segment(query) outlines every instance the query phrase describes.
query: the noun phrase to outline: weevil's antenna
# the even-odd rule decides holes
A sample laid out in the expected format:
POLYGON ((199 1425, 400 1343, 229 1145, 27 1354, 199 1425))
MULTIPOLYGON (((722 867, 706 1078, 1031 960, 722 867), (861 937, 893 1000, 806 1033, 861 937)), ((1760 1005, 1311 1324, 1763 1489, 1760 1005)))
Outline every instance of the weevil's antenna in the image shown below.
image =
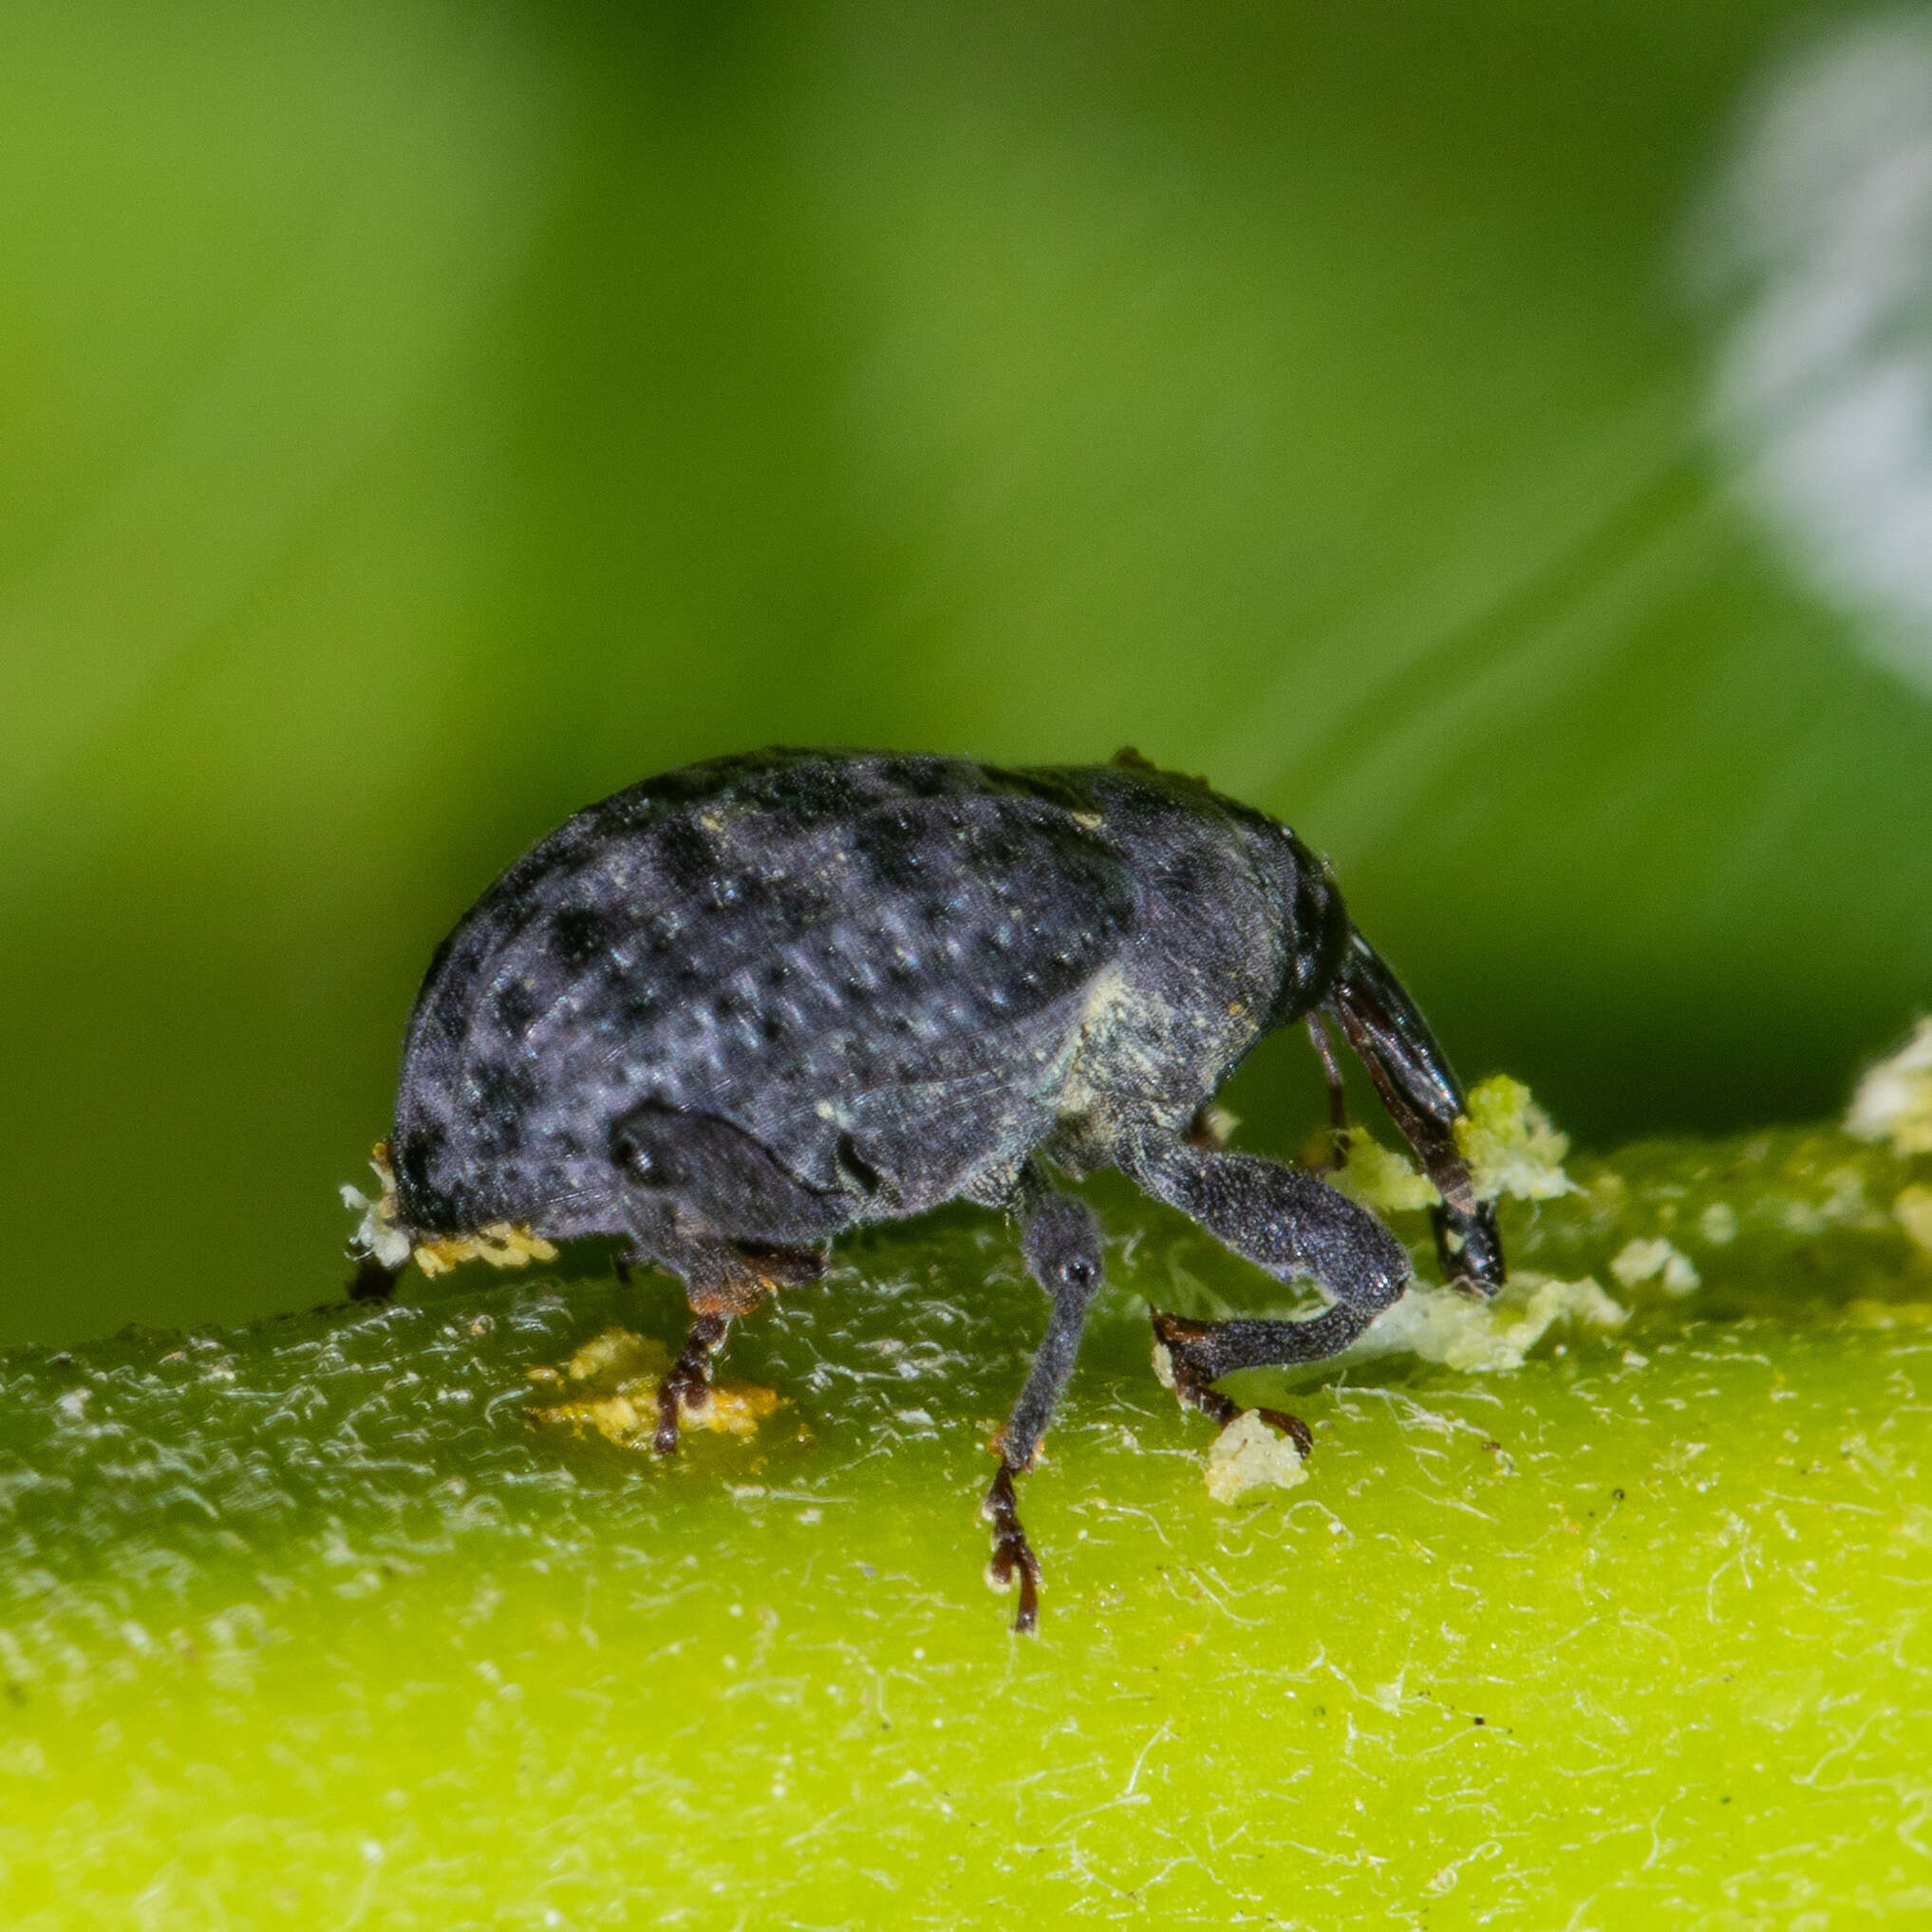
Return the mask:
POLYGON ((1381 1100, 1443 1200, 1433 1212, 1438 1252, 1447 1277, 1462 1280, 1487 1297, 1494 1294, 1505 1282, 1504 1255, 1493 1203, 1477 1200, 1468 1166, 1454 1139, 1454 1125, 1467 1109, 1462 1087, 1416 1007, 1382 960, 1359 932, 1351 931, 1336 976, 1321 1004, 1339 1023, 1367 1070, 1381 1100))
POLYGON ((1350 1127, 1342 1071, 1323 1016, 1320 1009, 1310 1008, 1304 1016, 1305 1029, 1322 1067, 1328 1100, 1330 1152, 1326 1161, 1311 1171, 1324 1172, 1341 1171, 1347 1163, 1350 1127))

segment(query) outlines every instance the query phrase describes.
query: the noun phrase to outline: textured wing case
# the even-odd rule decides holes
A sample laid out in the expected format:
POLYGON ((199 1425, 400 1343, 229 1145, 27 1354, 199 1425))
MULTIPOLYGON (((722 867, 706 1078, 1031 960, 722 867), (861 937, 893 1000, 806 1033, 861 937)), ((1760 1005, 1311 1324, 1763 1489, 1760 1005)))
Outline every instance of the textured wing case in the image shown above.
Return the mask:
POLYGON ((633 788, 579 814, 502 877, 463 922, 431 969, 409 1028, 395 1145, 404 1213, 420 1228, 476 1226, 478 1219, 535 1219, 559 1236, 611 1226, 608 1124, 642 1101, 720 1116, 757 1136, 806 1185, 872 1195, 875 1212, 910 1212, 959 1191, 968 1169, 1050 1102, 1056 1065, 1075 1038, 1083 989, 1117 951, 1136 918, 1132 872, 1051 780, 944 759, 775 753, 697 766, 633 788))

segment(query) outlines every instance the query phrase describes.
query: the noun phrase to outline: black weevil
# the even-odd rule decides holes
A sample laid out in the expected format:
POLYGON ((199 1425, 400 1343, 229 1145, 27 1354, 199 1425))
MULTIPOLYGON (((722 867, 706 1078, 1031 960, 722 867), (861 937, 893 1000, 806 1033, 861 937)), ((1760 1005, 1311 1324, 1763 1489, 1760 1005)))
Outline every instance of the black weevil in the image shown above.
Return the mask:
MULTIPOLYGON (((1052 1303, 1045 1337, 996 1448, 1001 1463, 983 1508, 994 1530, 993 1578, 1021 1587, 1017 1629, 1034 1626, 1040 1568, 1018 1518, 1013 1478, 1031 1465, 1069 1376, 1104 1258, 1095 1213, 1051 1179, 1114 1166, 1281 1282, 1313 1277, 1333 1304, 1310 1319, 1195 1322, 1155 1313, 1156 1357, 1182 1400, 1223 1421, 1238 1411, 1211 1383, 1238 1368, 1316 1362, 1346 1348, 1408 1284, 1406 1250, 1376 1218, 1309 1172, 1216 1147, 1196 1126, 1215 1091, 1264 1034, 1305 1017, 1340 1115, 1340 1078, 1320 1016, 1336 1020, 1442 1198, 1435 1228, 1446 1274, 1489 1296, 1503 1283, 1494 1210, 1476 1199, 1453 1134, 1463 1093, 1413 1003, 1351 922, 1325 867, 1283 825, 1128 751, 1107 766, 1004 770, 949 757, 776 749, 698 764, 653 778, 580 812, 497 879, 434 957, 407 1032, 392 1141, 394 1193, 365 1230, 378 1288, 403 1261, 610 1235, 682 1279, 693 1316, 688 1339, 660 1395, 659 1451, 676 1448, 681 1409, 701 1408, 727 1325, 778 1287, 818 1276, 835 1234, 965 1198, 1015 1215, 1027 1266, 1052 1303)), ((1306 1449, 1304 1425, 1266 1411, 1306 1449)))

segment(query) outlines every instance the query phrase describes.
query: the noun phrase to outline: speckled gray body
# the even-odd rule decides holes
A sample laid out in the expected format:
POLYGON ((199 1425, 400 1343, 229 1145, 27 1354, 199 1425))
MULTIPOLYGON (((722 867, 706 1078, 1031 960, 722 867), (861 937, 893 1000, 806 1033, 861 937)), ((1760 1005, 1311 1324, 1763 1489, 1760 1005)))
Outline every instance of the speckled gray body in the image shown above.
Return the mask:
POLYGON ((418 1231, 451 1234, 506 1219, 553 1238, 629 1232, 628 1191, 610 1155, 612 1125, 643 1103, 729 1122, 805 1187, 836 1202, 842 1224, 918 1213, 954 1196, 1003 1201, 1034 1148, 1079 1170, 1108 1161, 1122 1131, 1146 1124, 1183 1129, 1260 1035, 1308 1007, 1333 974, 1347 926, 1320 865, 1286 829, 1187 779, 1123 766, 1012 772, 934 757, 766 753, 703 764, 638 785, 577 815, 501 877, 461 924, 431 970, 408 1034, 393 1144, 403 1219, 418 1231))
MULTIPOLYGON (((675 1449, 682 1416, 708 1400, 708 1368, 733 1317, 823 1268, 826 1244, 845 1227, 919 1213, 953 1197, 1006 1208, 1022 1222, 1022 1254, 1053 1305, 1046 1335, 1000 1440, 1001 1469, 986 1498, 996 1582, 1020 1581, 1019 1629, 1034 1625, 1040 1567, 1019 1522, 1013 1479, 1030 1465, 1072 1370, 1086 1311, 1102 1280, 1103 1242, 1092 1210, 1050 1177, 1113 1164, 1281 1282, 1313 1277, 1335 1301, 1309 1320, 1197 1323, 1156 1313, 1156 1361, 1183 1401, 1228 1421, 1235 1406, 1210 1384, 1236 1368, 1322 1360, 1347 1346, 1407 1284, 1408 1253, 1377 1220, 1312 1173, 1205 1143, 1191 1129, 1204 1103, 1265 1032, 1308 1014, 1340 1121, 1341 1079, 1318 1014, 1339 1022, 1443 1198, 1436 1236, 1446 1270, 1489 1294, 1504 1271, 1492 1210, 1476 1201, 1453 1135, 1463 1095, 1416 1009, 1352 924, 1322 865, 1280 823, 1127 753, 1106 767, 1004 770, 940 757, 774 750, 699 765, 642 783, 579 814, 506 872, 465 918, 433 963, 408 1030, 392 1146, 400 1218, 414 1240, 466 1235, 505 1221, 553 1239, 612 1234, 681 1277, 694 1316, 688 1341, 659 1393, 658 1448, 675 1449)), ((1307 1447, 1302 1423, 1262 1412, 1307 1447)))

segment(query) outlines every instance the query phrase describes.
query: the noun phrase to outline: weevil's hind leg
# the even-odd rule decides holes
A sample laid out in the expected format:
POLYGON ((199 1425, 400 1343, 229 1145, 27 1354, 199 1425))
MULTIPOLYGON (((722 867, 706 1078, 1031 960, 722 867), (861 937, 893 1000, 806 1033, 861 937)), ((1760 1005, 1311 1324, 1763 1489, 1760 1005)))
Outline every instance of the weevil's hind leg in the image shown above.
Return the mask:
POLYGON ((981 1508, 994 1533, 988 1580, 1003 1589, 1018 1580, 1020 1598, 1013 1628, 1022 1635, 1037 1628, 1041 1567, 1019 1517, 1014 1479, 1031 1467, 1075 1365, 1087 1311, 1103 1280, 1103 1245, 1098 1221, 1084 1201, 1053 1190, 1037 1165, 1029 1164, 1013 1205, 1023 1218, 1022 1249, 1029 1270, 1053 1303, 1047 1331, 1034 1358, 1027 1379, 996 1444, 1002 1464, 981 1508))
POLYGON ((625 1216, 633 1247, 627 1260, 654 1259, 683 1280, 693 1318, 687 1340, 660 1391, 656 1450, 668 1454, 677 1447, 681 1413, 702 1411, 710 1399, 709 1372, 733 1319, 747 1313, 777 1289, 818 1279, 827 1263, 821 1247, 850 1220, 850 1205, 841 1195, 809 1189, 784 1169, 761 1143, 721 1117, 678 1112, 653 1102, 639 1106, 612 1125, 610 1155, 624 1179, 625 1216))
POLYGON ((710 1377, 712 1362, 727 1336, 731 1321, 750 1312, 778 1289, 816 1280, 824 1272, 826 1257, 816 1251, 784 1249, 722 1241, 692 1241, 666 1237, 650 1244, 653 1256, 683 1280, 693 1318, 683 1348, 658 1390, 658 1422, 652 1447, 666 1456, 677 1450, 683 1415, 702 1412, 711 1400, 710 1377))
POLYGON ((1337 1172, 1347 1164, 1350 1125, 1342 1072, 1324 1022, 1319 1012, 1311 1009, 1304 1017, 1306 1031, 1322 1067, 1327 1095, 1331 1151, 1329 1160, 1313 1171, 1322 1172, 1337 1172))
POLYGON ((652 1446, 661 1456, 674 1454, 679 1443, 682 1415, 687 1410, 702 1411, 711 1400, 710 1375, 712 1360, 728 1333, 729 1318, 719 1314, 695 1314, 682 1350, 658 1390, 658 1421, 652 1446))
MULTIPOLYGON (((1187 1214, 1238 1254, 1285 1283, 1311 1277, 1335 1299, 1332 1306, 1314 1317, 1293 1321, 1239 1319, 1213 1322, 1191 1322, 1155 1310, 1156 1365, 1164 1367, 1179 1399, 1225 1424, 1240 1408, 1210 1384, 1240 1368, 1291 1366, 1326 1360, 1347 1348, 1404 1290, 1411 1271, 1406 1250, 1379 1220, 1311 1174, 1254 1155, 1203 1151, 1169 1135, 1136 1136, 1118 1151, 1119 1164, 1141 1188, 1187 1214)), ((1305 1454, 1313 1443, 1305 1425, 1281 1412, 1264 1410, 1264 1417, 1294 1437, 1305 1454)))

